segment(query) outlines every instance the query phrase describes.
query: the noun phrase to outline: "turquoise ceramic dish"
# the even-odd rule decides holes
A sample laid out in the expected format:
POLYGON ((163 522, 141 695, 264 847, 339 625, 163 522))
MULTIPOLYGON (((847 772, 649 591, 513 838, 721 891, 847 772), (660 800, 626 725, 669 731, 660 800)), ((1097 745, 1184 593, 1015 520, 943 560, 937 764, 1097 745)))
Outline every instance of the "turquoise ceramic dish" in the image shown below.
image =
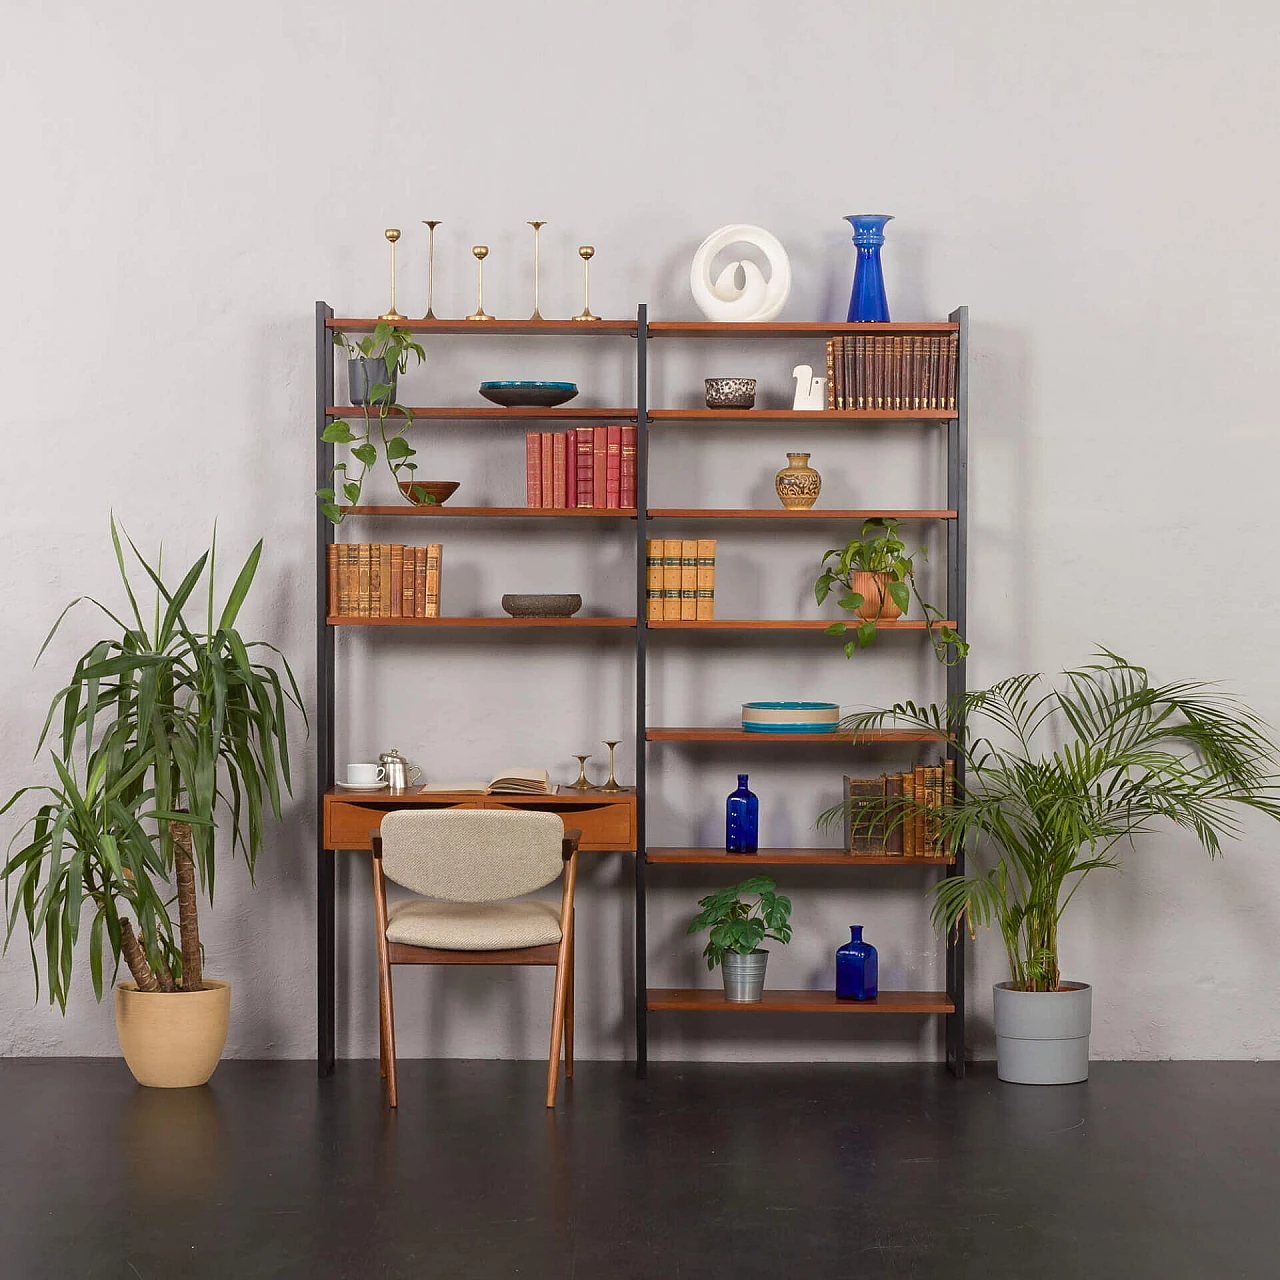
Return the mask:
POLYGON ((558 381, 498 380, 481 382, 479 389, 481 395, 492 402, 507 407, 552 407, 566 402, 579 394, 576 383, 558 381))
POLYGON ((764 701, 745 703, 742 707, 742 726, 745 731, 767 733, 827 733, 836 731, 840 717, 839 704, 823 702, 793 701, 764 701))

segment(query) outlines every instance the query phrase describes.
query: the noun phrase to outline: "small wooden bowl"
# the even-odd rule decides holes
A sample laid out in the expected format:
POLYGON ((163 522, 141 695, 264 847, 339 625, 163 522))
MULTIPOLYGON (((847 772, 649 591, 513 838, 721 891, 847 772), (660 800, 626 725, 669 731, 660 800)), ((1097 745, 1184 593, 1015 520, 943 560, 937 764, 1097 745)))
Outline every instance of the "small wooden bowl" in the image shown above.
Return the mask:
POLYGON ((415 480, 398 482, 400 490, 406 499, 415 505, 442 505, 458 488, 461 482, 449 481, 437 481, 415 480), (434 499, 434 504, 429 500, 434 499))

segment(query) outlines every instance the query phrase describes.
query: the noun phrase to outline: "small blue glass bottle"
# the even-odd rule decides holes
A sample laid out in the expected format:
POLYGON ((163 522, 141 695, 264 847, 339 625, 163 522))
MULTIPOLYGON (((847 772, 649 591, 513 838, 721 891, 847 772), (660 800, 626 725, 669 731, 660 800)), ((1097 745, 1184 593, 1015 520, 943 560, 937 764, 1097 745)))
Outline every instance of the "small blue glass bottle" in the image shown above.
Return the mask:
POLYGON ((885 242, 884 227, 893 215, 847 215, 846 219, 854 229, 853 241, 858 251, 850 303, 847 318, 849 322, 888 322, 890 318, 879 251, 885 242))
POLYGON ((747 786, 748 774, 738 775, 738 788, 728 796, 726 804, 726 853, 755 854, 758 848, 758 798, 747 786))
POLYGON ((862 939, 863 926, 851 926, 851 941, 839 948, 836 954, 836 995, 838 999, 853 1000, 871 1000, 876 998, 878 990, 878 958, 876 948, 862 939))

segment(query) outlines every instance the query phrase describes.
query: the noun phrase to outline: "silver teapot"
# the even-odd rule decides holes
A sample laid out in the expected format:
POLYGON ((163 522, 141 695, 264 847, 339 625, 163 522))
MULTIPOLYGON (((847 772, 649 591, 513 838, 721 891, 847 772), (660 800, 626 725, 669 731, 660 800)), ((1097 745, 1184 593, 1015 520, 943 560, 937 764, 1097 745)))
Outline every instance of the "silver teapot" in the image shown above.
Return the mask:
POLYGON ((402 792, 408 789, 411 782, 422 777, 422 772, 418 767, 407 762, 395 748, 379 755, 379 763, 383 767, 386 784, 391 792, 402 792))

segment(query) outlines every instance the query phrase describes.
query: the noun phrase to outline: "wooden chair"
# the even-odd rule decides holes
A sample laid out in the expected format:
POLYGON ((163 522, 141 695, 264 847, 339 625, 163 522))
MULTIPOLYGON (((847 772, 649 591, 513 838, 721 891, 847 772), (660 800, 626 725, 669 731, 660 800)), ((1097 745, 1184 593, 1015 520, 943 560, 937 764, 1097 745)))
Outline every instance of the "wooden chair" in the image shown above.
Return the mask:
POLYGON ((379 969, 381 1074, 386 1078, 389 1106, 398 1106, 393 997, 391 968, 398 964, 487 964, 555 966, 555 977, 546 1100, 547 1108, 555 1105, 562 1040, 567 1078, 573 1075, 574 910, 579 830, 565 831, 560 816, 548 812, 456 809, 429 811, 396 810, 388 813, 371 837, 379 969), (511 901, 552 883, 564 872, 560 905, 538 900, 511 901), (385 885, 388 879, 420 896, 397 903, 388 910, 385 885))

